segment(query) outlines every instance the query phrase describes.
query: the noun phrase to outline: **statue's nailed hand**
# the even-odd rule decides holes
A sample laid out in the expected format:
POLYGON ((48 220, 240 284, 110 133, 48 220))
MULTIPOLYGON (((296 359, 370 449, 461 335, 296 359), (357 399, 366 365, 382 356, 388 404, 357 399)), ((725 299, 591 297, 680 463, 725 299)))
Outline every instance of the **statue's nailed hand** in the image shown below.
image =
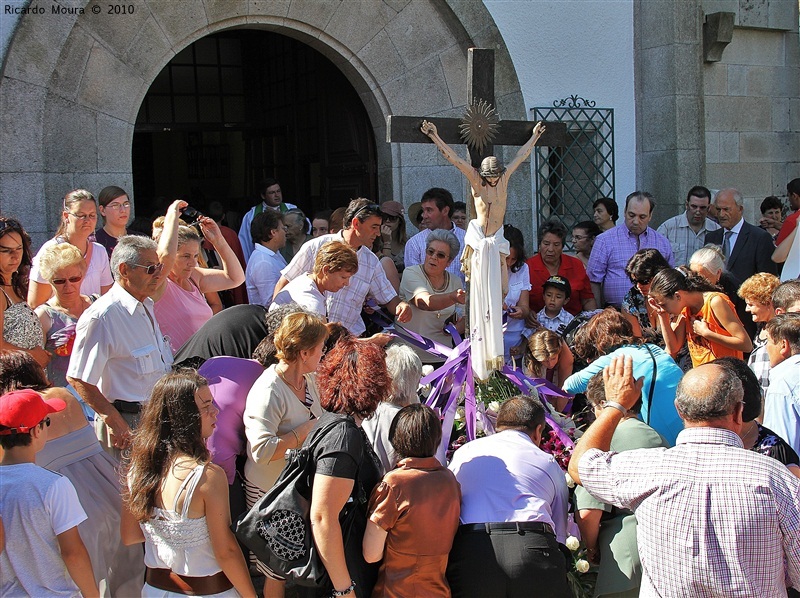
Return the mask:
POLYGON ((533 130, 532 134, 535 140, 538 140, 546 130, 546 128, 541 120, 535 126, 533 130))
POLYGON ((436 125, 424 119, 421 126, 421 131, 427 136, 435 135, 438 134, 436 125))

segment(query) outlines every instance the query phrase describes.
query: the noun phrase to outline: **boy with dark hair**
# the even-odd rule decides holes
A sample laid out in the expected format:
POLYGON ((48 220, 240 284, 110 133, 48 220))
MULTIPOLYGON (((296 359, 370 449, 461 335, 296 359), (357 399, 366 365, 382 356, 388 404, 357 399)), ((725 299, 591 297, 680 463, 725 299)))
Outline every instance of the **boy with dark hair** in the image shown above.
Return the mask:
POLYGON ((545 328, 561 335, 567 326, 571 321, 575 317, 564 309, 564 305, 568 302, 571 294, 571 287, 569 281, 561 276, 555 275, 548 278, 543 285, 543 290, 544 308, 537 315, 537 321, 545 328))
POLYGON ((35 455, 46 443, 49 414, 64 410, 65 402, 55 399, 46 401, 34 390, 25 389, 11 392, 0 397, 0 444, 4 451, 0 467, 0 513, 7 537, 13 542, 13 549, 6 549, 0 555, 0 595, 59 596, 99 596, 89 555, 79 535, 78 526, 86 517, 75 490, 67 478, 35 465, 35 455))

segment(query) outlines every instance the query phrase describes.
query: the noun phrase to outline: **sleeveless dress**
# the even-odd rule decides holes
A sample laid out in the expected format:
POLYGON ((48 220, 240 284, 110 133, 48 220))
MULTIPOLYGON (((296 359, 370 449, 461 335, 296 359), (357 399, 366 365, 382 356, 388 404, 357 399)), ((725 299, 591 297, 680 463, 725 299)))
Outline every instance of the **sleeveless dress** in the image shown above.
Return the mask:
POLYGON ((7 305, 4 310, 3 337, 4 341, 23 349, 30 350, 44 345, 44 334, 38 318, 30 306, 24 300, 15 304, 5 291, 1 289, 7 305))
MULTIPOLYGON (((197 485, 207 464, 199 465, 189 473, 181 485, 175 497, 172 510, 154 508, 152 519, 140 524, 145 537, 145 565, 150 568, 169 569, 180 575, 198 577, 214 575, 222 570, 215 558, 205 516, 198 518, 188 518, 188 511, 197 485), (185 490, 186 494, 181 512, 177 512, 178 501, 185 490)), ((166 591, 144 584, 142 596, 148 598, 176 598, 184 595, 166 591)), ((231 589, 212 595, 221 598, 234 598, 240 596, 235 589, 231 589)))
POLYGON ((87 514, 87 519, 78 526, 78 530, 90 556, 95 578, 100 585, 101 595, 110 596, 135 596, 140 595, 144 573, 141 545, 123 546, 120 537, 120 514, 121 506, 119 476, 115 468, 117 464, 102 448, 95 435, 93 427, 88 425, 63 436, 47 441, 43 449, 36 454, 36 464, 66 477, 71 481, 87 514))
POLYGON ((212 317, 213 313, 205 298, 194 282, 190 280, 192 291, 187 291, 170 279, 167 279, 164 293, 154 306, 155 315, 162 333, 168 336, 173 353, 177 352, 186 342, 195 333, 212 317))
MULTIPOLYGON (((742 352, 708 340, 694 333, 691 325, 692 315, 688 307, 683 310, 682 314, 687 321, 686 327, 687 343, 693 366, 694 367, 711 362, 721 357, 730 356, 741 360, 743 356, 742 352)), ((736 313, 734 305, 724 293, 716 292, 703 292, 704 302, 697 316, 704 321, 712 332, 730 337, 731 335, 714 315, 710 304, 713 298, 718 296, 727 303, 731 310, 736 313)))
POLYGON ((46 370, 50 381, 56 386, 67 386, 66 374, 76 335, 76 329, 77 319, 64 312, 44 303, 42 308, 51 320, 51 325, 45 343, 45 349, 53 354, 46 370))

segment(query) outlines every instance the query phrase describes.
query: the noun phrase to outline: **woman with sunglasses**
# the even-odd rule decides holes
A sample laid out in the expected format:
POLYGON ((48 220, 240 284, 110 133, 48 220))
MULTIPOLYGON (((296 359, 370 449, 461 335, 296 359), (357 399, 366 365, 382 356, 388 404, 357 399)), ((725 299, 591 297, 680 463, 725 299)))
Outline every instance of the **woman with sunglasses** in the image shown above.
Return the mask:
POLYGON ((27 297, 32 308, 36 308, 52 296, 52 288, 48 281, 41 275, 39 268, 40 257, 48 247, 60 243, 67 242, 78 248, 87 265, 80 289, 84 295, 102 295, 110 289, 114 282, 110 269, 108 254, 102 245, 89 239, 94 232, 97 219, 97 205, 94 197, 88 190, 78 189, 70 192, 65 196, 62 220, 54 238, 45 243, 34 258, 30 276, 30 286, 27 297))
POLYGON ((128 235, 127 226, 131 213, 131 203, 127 194, 122 188, 115 186, 107 186, 101 190, 98 199, 98 208, 103 218, 104 226, 95 232, 96 241, 105 247, 108 254, 109 260, 120 236, 128 235))
POLYGON ((50 355, 44 348, 44 336, 38 318, 25 300, 28 292, 28 278, 31 262, 30 238, 18 221, 0 215, 0 282, 4 303, 0 312, 0 327, 2 334, 0 341, 0 351, 20 350, 29 353, 41 367, 45 367, 50 359, 50 355))
MULTIPOLYGON (((431 231, 426 240, 426 248, 425 261, 421 264, 409 267, 404 271, 399 293, 401 298, 410 304, 412 315, 411 319, 405 327, 425 338, 449 347, 453 346, 452 336, 443 329, 451 321, 455 321, 462 334, 464 330, 464 320, 456 310, 456 304, 465 304, 465 294, 459 277, 450 275, 447 268, 458 253, 460 248, 459 241, 452 232, 442 229, 431 231)), ((414 346, 414 348, 424 364, 439 364, 442 359, 414 346)))
POLYGON ((67 386, 66 374, 76 334, 76 325, 79 318, 92 301, 89 296, 81 294, 80 287, 86 268, 86 264, 79 250, 68 242, 47 247, 39 259, 40 273, 51 285, 54 294, 48 301, 37 307, 35 311, 42 326, 45 338, 45 347, 53 356, 47 368, 48 379, 57 386, 67 386))
POLYGON ((179 217, 188 206, 188 202, 177 200, 170 205, 159 231, 158 220, 154 224, 154 236, 159 242, 158 251, 160 263, 169 274, 161 280, 151 297, 155 302, 155 316, 163 333, 168 336, 173 352, 177 352, 189 338, 203 326, 214 314, 204 295, 237 287, 245 281, 245 274, 237 257, 223 236, 217 223, 207 216, 198 216, 197 225, 204 238, 210 242, 220 257, 222 269, 203 267, 201 263, 201 247, 202 239, 196 227, 183 225, 179 217))

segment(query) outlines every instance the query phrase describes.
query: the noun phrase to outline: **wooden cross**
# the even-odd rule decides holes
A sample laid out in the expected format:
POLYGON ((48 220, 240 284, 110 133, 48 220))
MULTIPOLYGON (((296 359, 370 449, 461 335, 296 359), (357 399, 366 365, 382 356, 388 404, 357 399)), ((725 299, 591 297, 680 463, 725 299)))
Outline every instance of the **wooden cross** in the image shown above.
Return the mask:
MULTIPOLYGON (((469 48, 468 53, 468 72, 467 81, 469 102, 474 104, 482 100, 496 108, 494 84, 494 49, 469 48)), ((387 120, 387 141, 397 143, 423 143, 430 144, 431 140, 419 130, 424 117, 388 115, 387 120)), ((522 146, 530 139, 535 122, 529 121, 499 120, 497 133, 492 142, 497 145, 522 146)), ((456 118, 427 118, 437 125, 439 136, 449 145, 464 144, 459 127, 461 120, 456 118)), ((536 146, 567 146, 566 123, 547 120, 545 132, 537 142, 536 146)), ((483 151, 468 146, 469 160, 475 168, 479 168, 482 160, 488 156, 495 155, 493 145, 484 146, 483 151)))

